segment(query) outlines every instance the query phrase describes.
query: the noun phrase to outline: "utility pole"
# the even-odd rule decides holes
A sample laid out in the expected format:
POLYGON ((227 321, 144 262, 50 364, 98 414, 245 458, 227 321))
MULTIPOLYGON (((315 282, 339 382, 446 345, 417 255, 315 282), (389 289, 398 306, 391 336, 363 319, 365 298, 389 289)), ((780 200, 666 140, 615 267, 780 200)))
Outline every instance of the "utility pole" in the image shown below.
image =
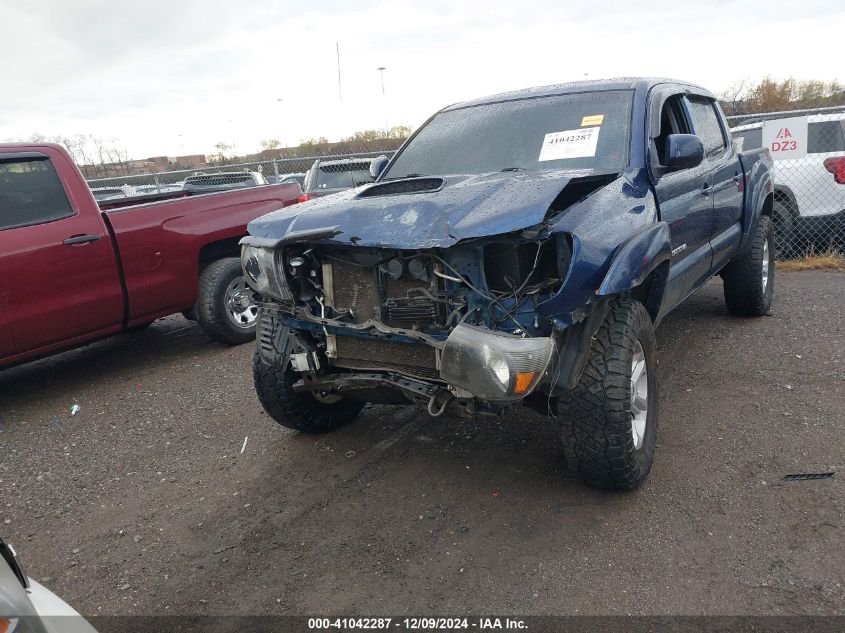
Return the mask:
MULTIPOLYGON (((276 101, 280 106, 280 114, 282 115, 282 119, 283 119, 283 101, 285 101, 281 98, 277 98, 276 101)), ((281 134, 282 138, 278 140, 280 140, 287 149, 287 142, 284 138, 284 134, 281 134)), ((282 120, 283 125, 284 121, 282 120)))
POLYGON ((384 70, 386 70, 386 67, 382 66, 377 69, 380 73, 381 81, 381 85, 383 97, 383 104, 384 108, 385 124, 384 128, 386 136, 388 132, 388 122, 387 111, 386 96, 384 82, 384 70))
POLYGON ((338 82, 339 96, 339 100, 342 101, 342 93, 341 74, 340 63, 339 46, 339 42, 336 41, 336 50, 337 64, 338 82))

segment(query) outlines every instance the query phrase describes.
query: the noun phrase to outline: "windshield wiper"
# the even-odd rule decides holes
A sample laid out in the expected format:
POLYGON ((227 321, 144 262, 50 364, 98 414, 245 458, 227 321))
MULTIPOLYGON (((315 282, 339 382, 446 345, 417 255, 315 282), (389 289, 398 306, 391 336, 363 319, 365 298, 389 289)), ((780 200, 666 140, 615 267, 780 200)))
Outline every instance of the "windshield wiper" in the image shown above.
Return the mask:
POLYGON ((502 172, 510 172, 527 171, 527 169, 523 167, 507 167, 500 170, 502 172))

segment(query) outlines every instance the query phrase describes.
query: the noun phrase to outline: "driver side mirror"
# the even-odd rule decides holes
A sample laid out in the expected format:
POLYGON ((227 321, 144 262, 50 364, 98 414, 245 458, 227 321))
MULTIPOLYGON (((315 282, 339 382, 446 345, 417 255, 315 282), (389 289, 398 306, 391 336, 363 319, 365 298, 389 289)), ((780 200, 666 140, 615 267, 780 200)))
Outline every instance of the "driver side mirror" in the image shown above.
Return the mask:
POLYGON ((665 166, 675 169, 686 169, 694 167, 700 164, 704 158, 704 149, 702 141, 697 135, 691 134, 671 134, 666 138, 664 155, 665 157, 665 166))
POLYGON ((382 155, 375 158, 371 161, 370 168, 370 175, 372 176, 373 180, 377 180, 384 170, 389 162, 389 157, 382 155))

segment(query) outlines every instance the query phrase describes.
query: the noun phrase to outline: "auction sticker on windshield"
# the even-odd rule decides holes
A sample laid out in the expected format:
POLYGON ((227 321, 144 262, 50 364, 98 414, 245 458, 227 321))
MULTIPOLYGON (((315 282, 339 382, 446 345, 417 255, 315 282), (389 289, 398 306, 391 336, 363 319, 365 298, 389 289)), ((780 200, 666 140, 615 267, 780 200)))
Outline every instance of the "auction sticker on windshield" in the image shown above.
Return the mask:
POLYGON ((538 161, 543 161, 589 157, 595 156, 600 127, 590 127, 549 133, 545 135, 538 161))

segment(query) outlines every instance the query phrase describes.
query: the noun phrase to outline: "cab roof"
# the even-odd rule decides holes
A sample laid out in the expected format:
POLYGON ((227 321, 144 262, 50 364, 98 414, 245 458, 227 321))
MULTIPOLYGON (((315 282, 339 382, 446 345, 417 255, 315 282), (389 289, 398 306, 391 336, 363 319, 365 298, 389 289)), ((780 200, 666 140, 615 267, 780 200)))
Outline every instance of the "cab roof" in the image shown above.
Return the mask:
POLYGON ((695 84, 667 78, 629 77, 580 81, 521 89, 491 95, 451 105, 443 109, 445 111, 454 110, 477 105, 530 98, 585 92, 595 92, 615 90, 634 90, 646 92, 654 86, 660 84, 670 84, 695 89, 696 92, 715 98, 709 91, 695 84))

